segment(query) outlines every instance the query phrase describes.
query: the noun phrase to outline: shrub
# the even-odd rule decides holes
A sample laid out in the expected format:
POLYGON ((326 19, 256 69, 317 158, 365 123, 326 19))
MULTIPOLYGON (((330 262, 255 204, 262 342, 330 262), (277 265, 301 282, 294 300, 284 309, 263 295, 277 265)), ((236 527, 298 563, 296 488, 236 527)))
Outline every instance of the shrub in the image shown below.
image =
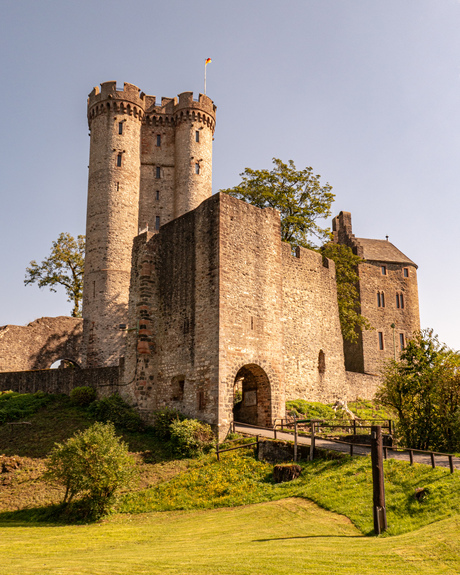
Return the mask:
POLYGON ((171 424, 176 421, 183 421, 186 419, 184 415, 176 409, 167 407, 165 408, 154 412, 154 423, 152 427, 155 434, 158 438, 165 440, 171 440, 171 424))
POLYGON ((87 386, 80 386, 82 387, 77 387, 70 391, 70 396, 71 402, 75 405, 86 407, 90 405, 96 398, 96 392, 94 388, 87 386))
POLYGON ((90 405, 89 410, 91 414, 97 421, 106 422, 111 422, 118 427, 123 428, 129 431, 140 431, 145 427, 138 413, 130 406, 117 394, 114 394, 109 397, 95 401, 90 405))
POLYGON ((177 419, 170 424, 171 442, 174 450, 179 454, 186 457, 193 457, 209 451, 212 449, 215 439, 210 426, 194 419, 186 419, 181 421, 177 419))
POLYGON ((76 434, 63 444, 56 444, 47 461, 47 467, 46 478, 51 481, 56 481, 62 484, 66 489, 63 502, 64 510, 81 519, 96 519, 107 513, 115 498, 116 492, 130 483, 135 473, 135 463, 133 458, 128 452, 127 445, 115 435, 114 424, 97 422, 89 428, 76 434), (80 495, 80 500, 74 504, 73 499, 80 495))
POLYGON ((7 391, 3 392, 0 392, 0 424, 8 421, 12 421, 25 418, 30 416, 49 403, 54 400, 54 396, 40 391, 33 394, 22 394, 11 391, 7 391))

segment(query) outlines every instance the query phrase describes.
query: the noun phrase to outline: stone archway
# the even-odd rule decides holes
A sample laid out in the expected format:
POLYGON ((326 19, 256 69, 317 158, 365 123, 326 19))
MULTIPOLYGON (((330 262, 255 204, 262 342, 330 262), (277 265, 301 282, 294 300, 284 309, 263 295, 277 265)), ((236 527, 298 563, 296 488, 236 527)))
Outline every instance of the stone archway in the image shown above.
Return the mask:
POLYGON ((235 377, 234 382, 234 397, 237 393, 242 398, 234 405, 233 412, 235 421, 237 422, 269 427, 272 425, 271 417, 272 409, 271 387, 269 379, 265 371, 258 364, 247 364, 240 368, 235 377))

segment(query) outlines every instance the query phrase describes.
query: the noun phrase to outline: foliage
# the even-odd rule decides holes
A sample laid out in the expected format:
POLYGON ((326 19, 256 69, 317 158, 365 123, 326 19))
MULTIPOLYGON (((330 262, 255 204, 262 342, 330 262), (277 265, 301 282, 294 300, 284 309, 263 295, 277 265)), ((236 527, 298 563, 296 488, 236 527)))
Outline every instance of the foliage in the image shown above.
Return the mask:
POLYGON ((176 419, 170 425, 171 443, 175 452, 186 457, 195 457, 211 450, 215 441, 214 435, 210 426, 195 419, 186 419, 182 421, 176 419))
POLYGON ((153 431, 158 438, 166 441, 171 439, 171 424, 176 421, 182 421, 186 419, 184 415, 176 409, 167 407, 162 409, 161 409, 154 412, 154 422, 152 427, 153 431))
POLYGON ((46 394, 43 392, 39 391, 33 394, 22 394, 11 391, 0 392, 0 424, 6 422, 26 418, 33 414, 49 403, 54 400, 54 396, 46 394))
POLYGON ((90 405, 96 398, 96 393, 95 389, 89 386, 80 386, 82 387, 77 387, 71 390, 70 395, 71 402, 75 405, 86 407, 90 405))
POLYGON ((301 399, 296 400, 291 400, 286 402, 286 409, 287 411, 297 415, 297 417, 302 416, 312 419, 323 419, 328 420, 335 419, 336 415, 331 406, 318 402, 311 402, 301 399))
POLYGON ((361 329, 372 329, 367 319, 360 314, 359 295, 357 286, 359 279, 357 272, 357 268, 358 264, 364 261, 359 256, 355 255, 350 247, 344 245, 332 243, 328 243, 321 248, 322 255, 334 261, 336 270, 337 294, 341 329, 344 340, 354 344, 358 339, 358 334, 361 329))
POLYGON ((65 288, 68 297, 67 301, 73 303, 72 317, 81 317, 81 312, 80 305, 82 300, 83 286, 83 279, 85 252, 85 236, 79 235, 76 240, 68 233, 61 233, 58 238, 52 245, 50 256, 46 258, 39 264, 33 259, 30 263, 30 267, 26 268, 26 276, 24 282, 25 285, 38 283, 39 288, 48 287, 52 292, 56 292, 56 286, 61 285, 65 288))
POLYGON ((104 422, 111 422, 118 427, 131 431, 139 431, 143 429, 144 425, 138 413, 130 406, 117 394, 114 394, 109 397, 94 401, 89 408, 89 412, 97 421, 104 422))
POLYGON ((301 170, 297 170, 293 161, 289 160, 287 164, 276 158, 272 158, 274 166, 272 170, 254 170, 247 168, 240 174, 242 181, 236 187, 220 190, 260 208, 268 207, 277 209, 281 216, 281 230, 282 240, 290 243, 294 246, 313 247, 311 236, 316 236, 321 242, 330 237, 329 230, 321 228, 315 221, 330 216, 330 208, 334 198, 329 184, 321 185, 319 175, 314 175, 311 166, 301 170))
POLYGON ((460 451, 460 355, 441 344, 432 330, 424 330, 417 333, 407 344, 398 361, 392 360, 387 362, 384 371, 384 381, 376 397, 382 404, 394 409, 398 415, 397 431, 405 446, 425 450, 460 451))
POLYGON ((47 476, 49 480, 58 482, 66 488, 63 503, 67 508, 76 496, 80 496, 81 501, 72 511, 81 517, 91 519, 100 517, 106 513, 113 502, 116 492, 127 486, 134 477, 135 469, 135 463, 133 457, 129 454, 127 445, 115 435, 114 424, 97 422, 85 431, 79 432, 63 444, 57 444, 50 454, 47 463, 47 476))

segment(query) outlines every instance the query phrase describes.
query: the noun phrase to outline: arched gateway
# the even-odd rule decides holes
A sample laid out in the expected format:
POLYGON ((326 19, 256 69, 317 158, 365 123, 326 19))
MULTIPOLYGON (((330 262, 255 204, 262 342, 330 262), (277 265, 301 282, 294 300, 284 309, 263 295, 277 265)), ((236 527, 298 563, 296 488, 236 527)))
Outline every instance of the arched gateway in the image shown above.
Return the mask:
POLYGON ((237 422, 263 426, 271 426, 272 422, 272 403, 270 382, 266 373, 261 367, 256 364, 247 364, 239 369, 234 380, 234 394, 235 402, 233 410, 234 420, 237 422))

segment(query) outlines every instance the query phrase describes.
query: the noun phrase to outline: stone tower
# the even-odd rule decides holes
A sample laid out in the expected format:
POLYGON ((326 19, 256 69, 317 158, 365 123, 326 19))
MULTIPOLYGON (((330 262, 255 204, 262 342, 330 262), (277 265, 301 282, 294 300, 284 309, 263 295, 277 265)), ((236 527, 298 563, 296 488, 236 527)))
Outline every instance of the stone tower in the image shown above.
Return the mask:
POLYGON ((105 82, 91 92, 88 99, 88 120, 91 138, 89 167, 83 312, 84 323, 83 346, 83 364, 88 367, 114 366, 124 354, 125 335, 119 326, 127 323, 132 243, 141 228, 156 232, 165 223, 195 208, 212 194, 212 142, 215 123, 215 106, 207 96, 200 94, 198 100, 194 100, 191 92, 181 93, 178 98, 163 98, 158 106, 155 97, 146 95, 133 85, 125 82, 123 90, 117 90, 116 82, 105 82))

